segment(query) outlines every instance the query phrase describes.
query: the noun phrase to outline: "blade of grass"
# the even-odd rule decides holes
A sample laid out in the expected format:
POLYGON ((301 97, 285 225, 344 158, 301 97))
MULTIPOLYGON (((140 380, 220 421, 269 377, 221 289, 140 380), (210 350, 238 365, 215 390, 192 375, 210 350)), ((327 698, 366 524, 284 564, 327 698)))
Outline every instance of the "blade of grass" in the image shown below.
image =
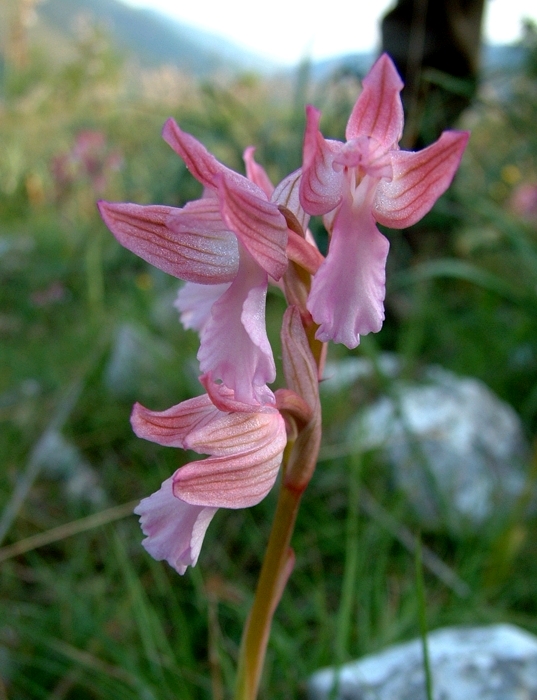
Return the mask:
POLYGON ((348 500, 346 526, 346 544, 344 569, 341 593, 341 600, 338 612, 337 621, 335 647, 335 667, 334 682, 330 694, 330 700, 337 698, 339 690, 340 669, 347 657, 353 609, 357 580, 359 544, 359 502, 361 455, 352 455, 349 464, 348 500))
POLYGON ((142 649, 151 669, 152 679, 158 686, 161 698, 174 696, 164 672, 164 668, 166 664, 165 657, 174 657, 173 652, 168 643, 166 631, 159 616, 143 586, 142 582, 133 567, 123 542, 118 532, 114 532, 113 541, 119 564, 125 579, 127 592, 135 622, 137 627, 142 649))
POLYGON ((90 372, 102 355, 107 345, 108 332, 96 344, 96 348, 89 358, 84 362, 76 377, 63 393, 56 407, 48 424, 32 451, 25 470, 18 482, 0 517, 0 544, 3 542, 29 493, 41 469, 41 453, 51 434, 61 430, 71 414, 79 398, 84 387, 85 381, 90 372))
POLYGON ((431 670, 427 638, 427 633, 426 600, 423 573, 423 568, 421 542, 421 535, 416 536, 415 562, 416 576, 416 589, 418 600, 418 607, 420 634, 422 645, 423 661, 425 680, 426 700, 433 700, 433 682, 431 670))
POLYGON ((0 563, 12 558, 44 546, 107 524, 126 517, 132 514, 134 507, 138 504, 138 500, 123 504, 59 526, 24 539, 0 549, 0 563))
POLYGON ((415 555, 418 548, 420 549, 420 559, 425 567, 460 598, 466 598, 470 595, 471 590, 467 583, 463 580, 429 548, 421 544, 408 528, 403 525, 386 510, 363 486, 360 491, 360 506, 369 516, 373 518, 395 537, 407 550, 415 555))
POLYGON ((24 472, 18 481, 11 497, 4 509, 0 521, 0 544, 4 540, 29 493, 41 469, 41 453, 44 446, 51 433, 61 430, 77 402, 83 387, 83 377, 77 377, 69 386, 62 396, 46 428, 33 449, 24 472))

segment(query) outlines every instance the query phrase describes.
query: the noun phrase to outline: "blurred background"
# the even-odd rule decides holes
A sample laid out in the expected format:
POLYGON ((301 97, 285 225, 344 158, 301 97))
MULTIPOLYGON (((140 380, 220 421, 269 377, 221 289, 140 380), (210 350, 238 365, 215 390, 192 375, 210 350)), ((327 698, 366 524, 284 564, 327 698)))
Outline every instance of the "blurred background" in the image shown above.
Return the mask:
MULTIPOLYGON (((199 187, 159 134, 169 115, 227 165, 243 172, 242 151, 250 144, 275 183, 300 164, 306 102, 322 109, 324 135, 341 139, 363 77, 382 48, 390 52, 406 80, 404 148, 422 148, 447 128, 471 129, 472 137, 454 184, 429 215, 412 230, 386 232, 391 242, 385 328, 354 351, 331 346, 323 390, 324 440, 320 465, 304 499, 293 543, 298 561, 276 616, 261 698, 300 697, 309 674, 321 666, 345 661, 415 636, 420 628, 415 563, 417 536, 422 533, 428 626, 513 622, 537 634, 536 457, 537 391, 537 11, 513 2, 385 2, 371 18, 358 2, 351 17, 332 3, 330 19, 323 12, 320 30, 310 25, 311 8, 294 17, 290 9, 266 8, 267 26, 238 7, 205 12, 223 31, 225 18, 249 20, 239 38, 162 14, 112 0, 0 0, 0 699, 108 700, 229 698, 242 626, 247 615, 274 508, 274 494, 249 511, 220 511, 209 529, 198 566, 182 577, 141 549, 142 534, 131 508, 194 455, 137 440, 128 419, 134 400, 158 411, 199 393, 196 336, 181 329, 173 304, 179 284, 120 247, 99 218, 95 203, 99 199, 180 206, 199 195, 199 187), (346 36, 348 26, 356 27, 354 46, 346 36)), ((268 330, 277 355, 283 301, 276 289, 268 298, 268 330)), ((327 243, 321 224, 313 224, 321 248, 327 243)))

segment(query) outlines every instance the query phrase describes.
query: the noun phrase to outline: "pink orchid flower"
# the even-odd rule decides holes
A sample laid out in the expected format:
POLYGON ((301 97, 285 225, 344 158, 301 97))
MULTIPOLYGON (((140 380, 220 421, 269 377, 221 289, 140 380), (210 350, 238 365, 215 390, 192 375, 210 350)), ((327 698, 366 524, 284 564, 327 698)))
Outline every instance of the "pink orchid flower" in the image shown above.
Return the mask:
POLYGON ((192 462, 182 467, 171 477, 164 481, 159 491, 142 500, 135 510, 140 517, 141 526, 146 538, 143 542, 144 547, 157 560, 165 560, 181 574, 196 564, 207 528, 217 509, 221 507, 234 509, 253 506, 265 497, 275 482, 287 440, 285 423, 275 403, 258 405, 256 409, 235 399, 234 393, 222 385, 214 385, 206 375, 202 380, 209 393, 186 401, 162 412, 153 412, 136 403, 131 418, 134 431, 139 437, 167 446, 178 447, 210 455, 204 460, 192 462))
POLYGON ((468 139, 467 132, 445 131, 435 143, 419 152, 400 151, 398 144, 403 130, 403 111, 400 94, 403 84, 390 58, 385 54, 378 59, 363 82, 363 89, 353 109, 346 127, 346 143, 324 139, 319 130, 320 112, 310 105, 307 109, 307 125, 305 134, 300 199, 304 210, 310 215, 322 215, 331 237, 328 255, 314 276, 308 302, 308 309, 319 326, 316 337, 323 342, 332 340, 354 349, 359 343, 360 335, 379 331, 384 320, 385 268, 389 245, 375 223, 394 228, 403 228, 413 225, 426 214, 452 181, 468 139))
POLYGON ((212 286, 202 294, 195 287, 185 290, 177 302, 185 326, 200 331, 201 340, 198 358, 202 372, 234 391, 237 399, 253 406, 273 400, 273 395, 267 385, 274 381, 276 373, 273 355, 265 330, 265 306, 268 278, 279 280, 287 268, 287 225, 284 217, 262 187, 221 164, 192 136, 183 132, 171 118, 166 122, 163 132, 164 139, 181 157, 192 174, 204 187, 203 197, 179 209, 165 206, 99 202, 99 209, 104 221, 121 244, 158 268, 189 283, 212 286))

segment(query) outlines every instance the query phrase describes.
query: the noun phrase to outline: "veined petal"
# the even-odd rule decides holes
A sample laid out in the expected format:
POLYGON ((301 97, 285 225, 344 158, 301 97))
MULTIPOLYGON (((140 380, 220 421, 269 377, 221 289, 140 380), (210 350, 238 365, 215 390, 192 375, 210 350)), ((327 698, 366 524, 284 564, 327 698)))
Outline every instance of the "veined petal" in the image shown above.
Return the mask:
POLYGON ((212 457, 202 461, 191 463, 179 469, 174 476, 174 494, 188 503, 212 507, 243 508, 255 505, 267 495, 276 480, 287 438, 284 421, 278 412, 260 414, 262 429, 253 430, 249 435, 249 448, 237 454, 223 457, 212 457))
POLYGON ((264 192, 269 200, 274 190, 274 186, 264 168, 254 160, 255 147, 251 146, 245 149, 243 156, 246 168, 246 172, 247 178, 258 186, 264 192))
POLYGON ((266 332, 265 321, 265 305, 268 282, 267 275, 244 249, 241 253, 239 270, 231 286, 212 306, 210 317, 203 328, 198 358, 202 372, 209 374, 211 381, 220 381, 235 392, 235 400, 255 406, 263 402, 263 398, 269 390, 265 385, 275 380, 276 372, 273 356, 266 332))
POLYGON ((175 497, 173 493, 173 477, 162 483, 160 490, 148 497, 143 499, 133 512, 140 516, 140 525, 146 537, 141 543, 155 560, 165 560, 182 576, 188 567, 196 565, 207 528, 217 509, 210 507, 191 505, 175 497))
POLYGON ((230 283, 211 285, 198 284, 191 282, 186 282, 180 290, 174 303, 175 308, 179 311, 181 323, 185 329, 192 329, 201 332, 210 315, 212 305, 229 289, 230 283))
POLYGON ((339 142, 325 140, 319 129, 320 111, 310 105, 306 109, 307 121, 304 139, 302 175, 300 182, 300 201, 304 210, 311 215, 323 215, 335 208, 341 200, 344 183, 344 176, 342 168, 334 169, 334 159, 340 151, 343 145, 339 142))
POLYGON ((101 201, 97 204, 103 220, 119 242, 147 262, 175 277, 194 282, 210 284, 228 282, 232 280, 238 267, 238 253, 235 238, 224 226, 221 220, 215 221, 213 214, 205 214, 194 215, 193 208, 187 211, 170 207, 155 205, 144 206, 130 203, 112 203, 101 201), (188 221, 188 227, 184 221, 185 217, 188 221))
POLYGON ((174 119, 170 118, 165 122, 162 133, 163 138, 182 159, 188 169, 195 178, 206 187, 214 187, 214 179, 217 174, 222 173, 231 172, 228 168, 221 163, 211 154, 207 150, 195 137, 182 130, 177 124, 174 119))
POLYGON ((419 152, 393 151, 392 156, 393 178, 390 182, 381 180, 377 188, 373 208, 374 216, 379 223, 394 228, 404 228, 412 225, 421 219, 432 207, 436 201, 448 188, 458 167, 469 137, 469 132, 445 131, 436 142, 419 152))
POLYGON ((246 180, 250 187, 240 186, 230 178, 221 176, 216 179, 218 187, 222 217, 228 228, 232 230, 246 249, 262 268, 276 280, 279 280, 286 270, 288 262, 286 253, 287 237, 287 225, 285 219, 276 206, 265 198, 258 196, 258 187, 246 180))
POLYGON ((335 220, 328 255, 313 279, 307 307, 316 323, 321 325, 315 337, 324 342, 331 340, 353 349, 358 345, 360 335, 379 331, 384 319, 385 267, 389 246, 387 239, 378 231, 371 210, 370 200, 373 184, 365 177, 354 196, 360 201, 353 201, 350 195, 344 199, 335 220))
POLYGON ((402 134, 404 117, 402 103, 399 94, 403 87, 403 83, 392 61, 387 54, 383 54, 375 63, 363 81, 363 89, 351 113, 346 130, 346 139, 349 141, 360 136, 368 136, 374 138, 383 145, 385 150, 396 148, 402 134))
POLYGON ((262 188, 254 181, 250 180, 221 163, 211 154, 207 150, 204 145, 193 136, 182 130, 171 117, 165 123, 162 134, 164 139, 183 160, 191 174, 206 188, 215 190, 217 186, 216 178, 223 175, 238 188, 244 188, 251 191, 262 199, 268 199, 262 188))
POLYGON ((208 454, 215 457, 231 456, 246 452, 264 445, 274 439, 280 427, 278 409, 274 408, 269 412, 249 412, 227 413, 219 412, 207 423, 200 425, 189 433, 184 443, 186 449, 190 449, 200 454, 208 454))
POLYGON ((288 227, 303 237, 306 235, 310 217, 303 208, 300 199, 300 182, 302 173, 302 169, 298 169, 290 174, 279 183, 273 192, 271 200, 275 203, 284 216, 288 227))
POLYGON ((200 396, 190 399, 161 412, 151 411, 138 403, 134 405, 131 417, 131 424, 135 433, 139 437, 164 446, 179 447, 185 449, 185 441, 188 435, 197 428, 201 428, 219 416, 220 412, 212 403, 208 395, 204 394, 200 396))

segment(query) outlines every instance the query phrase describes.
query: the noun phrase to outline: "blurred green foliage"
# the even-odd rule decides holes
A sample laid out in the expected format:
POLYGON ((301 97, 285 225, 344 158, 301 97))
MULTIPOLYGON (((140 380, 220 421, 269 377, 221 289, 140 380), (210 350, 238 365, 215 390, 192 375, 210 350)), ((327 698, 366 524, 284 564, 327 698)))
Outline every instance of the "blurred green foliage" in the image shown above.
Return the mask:
MULTIPOLYGON (((3 67, 0 106, 0 311, 1 361, 0 505, 6 545, 151 493, 190 455, 136 439, 129 428, 129 413, 134 400, 159 410, 198 393, 195 335, 181 330, 172 306, 178 283, 119 247, 97 216, 96 199, 180 205, 199 195, 199 188, 158 134, 170 115, 228 165, 242 171, 241 151, 252 143, 274 182, 300 165, 304 102, 310 99, 323 109, 325 134, 338 139, 360 86, 352 77, 313 85, 305 64, 295 80, 277 81, 250 75, 197 84, 173 70, 133 71, 112 48, 103 32, 89 25, 65 62, 53 66, 43 55, 31 55, 26 68, 3 67)), ((141 532, 134 516, 55 541, 0 563, 0 696, 12 699, 109 700, 225 698, 231 688, 241 629, 247 613, 274 506, 273 494, 250 511, 220 511, 208 532, 199 565, 181 579, 166 564, 154 562, 140 546, 141 532)), ((472 129, 472 140, 453 188, 421 225, 417 250, 399 232, 392 232, 386 328, 360 350, 373 357, 382 350, 396 350, 405 360, 408 374, 428 362, 481 378, 520 413, 530 440, 537 426, 537 88, 535 30, 528 28, 524 51, 526 66, 514 75, 490 77, 462 127, 472 129)), ((294 539, 298 562, 275 619, 261 698, 299 697, 309 674, 322 665, 346 660, 419 633, 414 559, 382 520, 358 507, 357 495, 365 485, 397 524, 414 526, 406 503, 391 487, 388 471, 375 454, 348 455, 343 440, 346 422, 357 409, 365 391, 353 386, 330 398, 324 408, 326 454, 306 495, 294 539)), ((426 572, 427 618, 431 626, 511 620, 537 633, 535 520, 515 516, 489 532, 457 539, 438 533, 424 539, 470 587, 465 599, 426 572)), ((269 298, 268 320, 275 347, 283 303, 276 290, 269 298)), ((349 354, 339 346, 331 349, 333 360, 349 354)))

